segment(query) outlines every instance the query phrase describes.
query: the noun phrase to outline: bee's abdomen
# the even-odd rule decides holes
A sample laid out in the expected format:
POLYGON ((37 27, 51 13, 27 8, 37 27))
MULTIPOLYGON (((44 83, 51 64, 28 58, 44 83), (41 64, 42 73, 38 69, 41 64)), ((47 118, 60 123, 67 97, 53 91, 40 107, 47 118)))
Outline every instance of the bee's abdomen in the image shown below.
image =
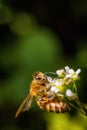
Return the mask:
POLYGON ((62 113, 68 111, 69 111, 70 107, 69 109, 68 103, 67 105, 65 102, 55 102, 57 103, 52 103, 44 104, 44 109, 45 109, 50 112, 62 113))
POLYGON ((41 108, 49 112, 63 113, 69 111, 70 109, 69 105, 67 103, 60 101, 56 102, 53 102, 43 103, 43 105, 40 101, 38 104, 40 107, 41 108))

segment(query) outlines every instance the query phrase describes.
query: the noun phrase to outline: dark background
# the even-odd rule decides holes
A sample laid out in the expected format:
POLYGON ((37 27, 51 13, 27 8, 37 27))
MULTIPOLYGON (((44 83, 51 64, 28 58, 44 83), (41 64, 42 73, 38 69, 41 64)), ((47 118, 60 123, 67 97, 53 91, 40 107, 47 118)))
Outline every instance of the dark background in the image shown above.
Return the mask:
POLYGON ((51 71, 53 72, 66 66, 67 65, 76 70, 76 69, 81 68, 81 79, 78 84, 78 94, 80 99, 82 103, 87 103, 87 75, 86 77, 87 69, 87 0, 80 1, 82 0, 61 0, 56 1, 56 0, 52 1, 48 0, 47 1, 43 0, 36 0, 38 1, 32 0, 0 0, 0 130, 60 130, 87 130, 87 117, 84 116, 77 111, 73 109, 70 113, 62 114, 48 113, 39 109, 35 102, 29 112, 21 113, 17 119, 15 119, 15 113, 20 104, 28 93, 29 89, 29 85, 32 79, 32 74, 36 71, 47 72, 51 71))

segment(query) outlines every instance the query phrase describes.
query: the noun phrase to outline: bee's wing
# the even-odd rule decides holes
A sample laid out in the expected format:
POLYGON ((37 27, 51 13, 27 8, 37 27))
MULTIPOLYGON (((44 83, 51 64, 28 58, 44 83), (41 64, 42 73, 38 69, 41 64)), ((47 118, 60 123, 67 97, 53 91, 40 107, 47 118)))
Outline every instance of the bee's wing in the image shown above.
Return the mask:
POLYGON ((32 98, 33 98, 29 93, 28 95, 24 100, 18 109, 15 115, 15 117, 19 117, 17 116, 19 115, 21 111, 27 111, 30 107, 32 102, 32 98))
POLYGON ((75 104, 72 103, 71 101, 69 101, 69 100, 65 99, 65 102, 67 102, 71 106, 79 111, 86 116, 87 116, 87 109, 86 106, 79 101, 79 99, 76 99, 74 102, 75 104), (76 105, 75 105, 76 104, 76 105))

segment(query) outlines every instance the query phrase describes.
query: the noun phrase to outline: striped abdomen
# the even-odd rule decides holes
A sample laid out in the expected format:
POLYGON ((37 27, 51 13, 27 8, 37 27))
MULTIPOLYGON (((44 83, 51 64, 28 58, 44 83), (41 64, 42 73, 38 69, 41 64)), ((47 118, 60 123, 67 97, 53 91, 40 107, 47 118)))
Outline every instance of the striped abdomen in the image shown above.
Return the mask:
POLYGON ((49 112, 63 113, 69 111, 70 109, 69 105, 66 103, 61 101, 53 102, 43 102, 45 103, 41 102, 37 101, 37 102, 40 107, 41 108, 49 112))

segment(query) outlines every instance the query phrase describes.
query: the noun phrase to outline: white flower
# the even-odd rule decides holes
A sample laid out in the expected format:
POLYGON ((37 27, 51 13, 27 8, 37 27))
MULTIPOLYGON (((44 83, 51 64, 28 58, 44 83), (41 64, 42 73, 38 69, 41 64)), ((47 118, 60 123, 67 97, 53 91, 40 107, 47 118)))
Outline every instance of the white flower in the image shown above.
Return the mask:
POLYGON ((60 77, 64 75, 64 69, 60 69, 62 70, 58 70, 57 69, 56 74, 60 77))
POLYGON ((73 80, 77 80, 78 78, 78 76, 81 71, 81 69, 77 69, 75 72, 72 68, 71 70, 67 65, 65 68, 66 73, 65 78, 72 78, 73 80))
POLYGON ((77 69, 76 72, 77 76, 81 71, 81 69, 77 69))
POLYGON ((71 70, 67 65, 65 68, 66 73, 71 75, 75 72, 72 68, 71 70))
POLYGON ((65 70, 68 71, 71 69, 67 66, 65 66, 65 70))
POLYGON ((68 74, 64 77, 67 78, 71 78, 73 76, 69 74, 68 74))
POLYGON ((59 79, 60 80, 56 79, 58 80, 54 80, 54 85, 58 87, 58 86, 62 86, 63 85, 63 81, 59 79))
POLYGON ((51 91, 55 93, 58 93, 58 89, 55 87, 51 87, 51 91))
POLYGON ((67 72, 72 75, 72 73, 73 75, 75 71, 72 69, 71 69, 67 72))
POLYGON ((62 68, 61 70, 57 70, 56 73, 59 75, 61 75, 64 71, 62 68))
POLYGON ((66 92, 66 96, 69 97, 73 97, 74 96, 73 92, 69 89, 67 89, 66 92))

